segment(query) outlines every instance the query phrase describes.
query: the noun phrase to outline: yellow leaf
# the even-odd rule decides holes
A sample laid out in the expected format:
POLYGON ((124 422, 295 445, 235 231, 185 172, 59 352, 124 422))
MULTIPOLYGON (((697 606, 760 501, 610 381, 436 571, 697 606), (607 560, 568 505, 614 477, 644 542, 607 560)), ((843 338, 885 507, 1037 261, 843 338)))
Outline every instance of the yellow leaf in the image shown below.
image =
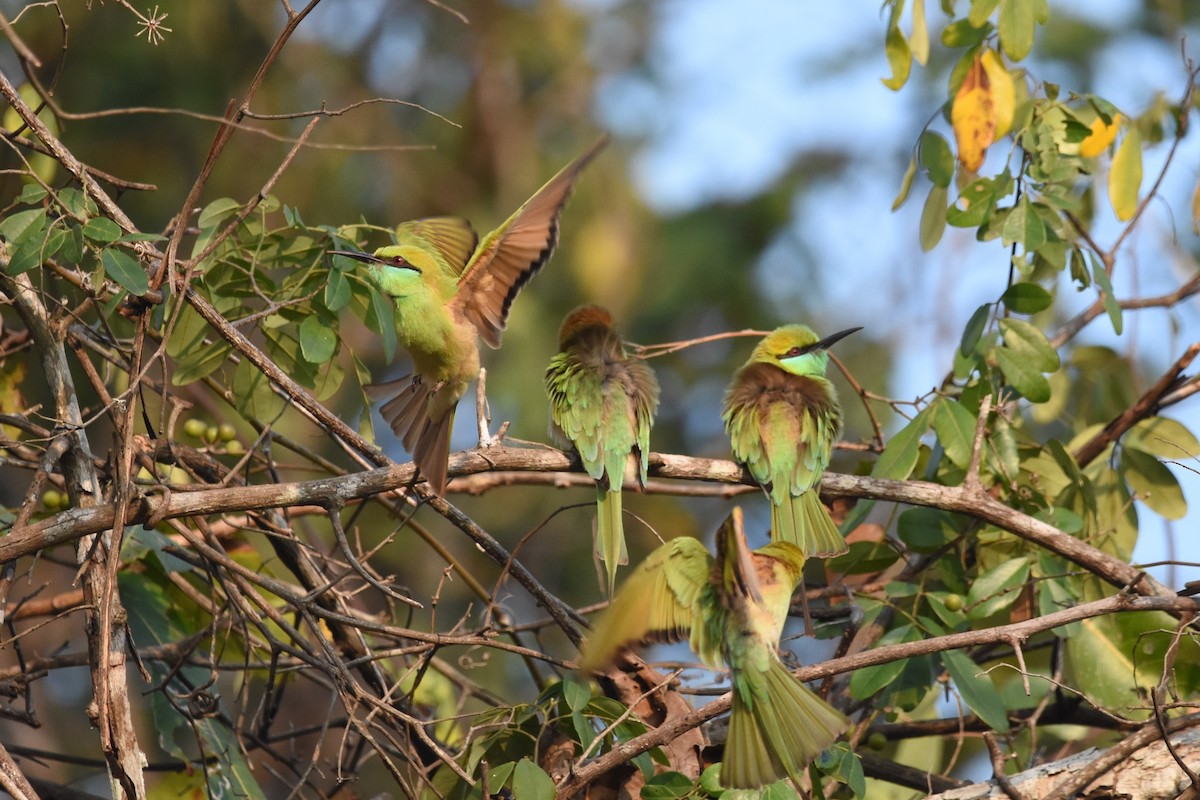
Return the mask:
POLYGON ((1079 147, 1079 155, 1088 158, 1096 157, 1103 153, 1115 140, 1122 118, 1118 113, 1113 118, 1111 123, 1105 124, 1104 119, 1099 116, 1091 123, 1091 134, 1081 141, 1079 147))
POLYGON ((1117 217, 1120 221, 1127 221, 1133 216, 1137 208, 1139 190, 1142 179, 1142 152, 1139 134, 1135 126, 1131 126, 1123 141, 1119 146, 1113 158, 1108 180, 1108 189, 1110 201, 1117 217))
POLYGON ((912 12, 912 18, 913 30, 908 42, 914 59, 923 66, 927 63, 930 46, 927 22, 925 12, 925 0, 914 0, 912 12))
POLYGON ((1011 128, 1015 109, 1015 91, 1013 79, 1003 64, 998 54, 988 48, 982 53, 981 61, 988 79, 992 96, 995 116, 995 129, 994 138, 999 139, 1009 132, 1011 128))
POLYGON ((951 109, 951 120, 958 148, 958 157, 966 169, 972 172, 977 171, 982 164, 986 150, 994 140, 996 127, 995 107, 988 75, 977 54, 957 93, 951 109))

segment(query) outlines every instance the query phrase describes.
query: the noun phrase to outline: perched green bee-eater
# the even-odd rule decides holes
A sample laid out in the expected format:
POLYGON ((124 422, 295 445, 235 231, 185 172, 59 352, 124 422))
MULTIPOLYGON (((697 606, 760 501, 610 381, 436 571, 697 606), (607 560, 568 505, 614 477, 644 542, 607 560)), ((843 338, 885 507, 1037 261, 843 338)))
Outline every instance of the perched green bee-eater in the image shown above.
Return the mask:
POLYGON ((559 335, 559 351, 552 359, 544 377, 550 404, 552 435, 565 445, 574 445, 585 468, 598 485, 595 555, 606 566, 608 595, 613 593, 618 564, 629 563, 623 529, 621 492, 627 461, 635 458, 637 479, 642 488, 646 483, 650 428, 659 402, 659 387, 653 371, 644 360, 630 358, 607 310, 594 304, 577 308, 564 318, 559 335))
POLYGON ((659 547, 628 577, 584 644, 580 668, 592 672, 608 664, 620 648, 638 642, 678 640, 687 634, 692 648, 705 663, 717 668, 727 663, 732 686, 732 707, 720 779, 723 786, 734 788, 757 788, 787 777, 798 782, 810 762, 848 727, 849 721, 794 678, 778 659, 777 646, 805 557, 793 543, 775 541, 751 553, 743 535, 741 509, 735 507, 717 534, 717 555, 715 560, 698 540, 688 537, 676 538, 659 547))
POLYGON ((807 557, 832 556, 846 551, 846 543, 818 497, 817 486, 829 462, 833 447, 841 432, 842 413, 833 384, 825 378, 829 346, 860 328, 847 329, 821 340, 807 325, 785 325, 768 334, 755 348, 748 362, 738 370, 725 393, 722 414, 735 458, 744 465, 769 496, 772 504, 772 540, 794 543, 807 557))
POLYGON ((546 183, 510 217, 481 241, 468 221, 457 217, 434 217, 403 223, 396 228, 396 244, 378 248, 373 255, 350 251, 333 251, 369 264, 368 277, 395 302, 398 341, 412 355, 414 374, 369 388, 374 399, 389 398, 380 411, 411 455, 435 494, 445 495, 451 430, 456 406, 479 369, 479 338, 498 349, 511 304, 523 285, 550 259, 558 239, 559 217, 577 175, 608 142, 605 136, 546 183))

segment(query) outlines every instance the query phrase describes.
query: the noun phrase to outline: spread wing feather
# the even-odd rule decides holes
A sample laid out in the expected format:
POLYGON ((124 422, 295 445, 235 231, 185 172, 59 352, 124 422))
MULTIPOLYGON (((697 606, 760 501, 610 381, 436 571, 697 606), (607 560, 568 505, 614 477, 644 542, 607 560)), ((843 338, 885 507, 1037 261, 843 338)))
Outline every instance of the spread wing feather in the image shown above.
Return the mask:
POLYGON ((463 271, 458 290, 450 305, 475 325, 484 341, 493 348, 498 347, 512 301, 526 282, 549 260, 557 243, 559 216, 574 182, 582 170, 609 141, 605 135, 586 152, 567 165, 528 200, 504 223, 485 237, 463 271))
POLYGON ((676 641, 689 635, 694 624, 703 622, 697 605, 708 583, 713 559, 702 543, 692 537, 680 537, 665 543, 650 554, 630 575, 621 586, 607 611, 602 615, 585 643, 581 659, 581 670, 594 671, 609 664, 620 649, 633 644, 654 641, 676 641))

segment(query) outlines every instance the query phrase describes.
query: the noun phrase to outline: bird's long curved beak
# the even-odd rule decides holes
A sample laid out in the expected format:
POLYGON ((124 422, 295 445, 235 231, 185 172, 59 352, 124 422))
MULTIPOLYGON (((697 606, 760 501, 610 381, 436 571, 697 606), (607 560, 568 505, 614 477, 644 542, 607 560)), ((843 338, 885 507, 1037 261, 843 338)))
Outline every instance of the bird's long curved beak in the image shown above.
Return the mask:
POLYGON ((813 345, 809 348, 810 350, 827 349, 843 338, 863 329, 862 326, 858 326, 840 331, 824 338, 813 345))
POLYGON ((362 262, 376 264, 384 262, 372 254, 360 251, 333 250, 327 252, 331 255, 336 255, 345 257, 362 262))

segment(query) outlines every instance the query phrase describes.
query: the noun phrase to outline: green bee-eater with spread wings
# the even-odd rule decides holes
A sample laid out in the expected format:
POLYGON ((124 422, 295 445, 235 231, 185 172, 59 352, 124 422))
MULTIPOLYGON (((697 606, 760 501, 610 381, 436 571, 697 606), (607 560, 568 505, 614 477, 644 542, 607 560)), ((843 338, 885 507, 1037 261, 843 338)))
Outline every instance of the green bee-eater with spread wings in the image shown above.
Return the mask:
POLYGON ((526 282, 550 259, 558 239, 560 214, 578 175, 608 141, 606 136, 553 177, 501 225, 480 240, 468 221, 455 217, 435 217, 403 223, 396 229, 396 244, 382 247, 371 254, 349 251, 333 252, 367 263, 369 279, 395 302, 397 339, 413 358, 414 374, 371 388, 376 399, 389 398, 380 411, 404 444, 435 494, 445 495, 451 430, 456 406, 479 369, 479 337, 493 348, 498 348, 512 302, 526 282))
POLYGON ((728 664, 732 686, 732 707, 721 773, 721 785, 733 788, 757 788, 787 777, 798 782, 809 764, 848 727, 848 719, 819 698, 789 673, 777 656, 777 644, 806 558, 794 544, 775 541, 751 553, 745 540, 740 509, 735 507, 717 534, 717 555, 715 560, 698 540, 688 537, 674 539, 656 549, 630 575, 584 645, 580 668, 592 672, 607 665, 621 648, 634 643, 689 638, 691 647, 704 662, 714 667, 728 664))

